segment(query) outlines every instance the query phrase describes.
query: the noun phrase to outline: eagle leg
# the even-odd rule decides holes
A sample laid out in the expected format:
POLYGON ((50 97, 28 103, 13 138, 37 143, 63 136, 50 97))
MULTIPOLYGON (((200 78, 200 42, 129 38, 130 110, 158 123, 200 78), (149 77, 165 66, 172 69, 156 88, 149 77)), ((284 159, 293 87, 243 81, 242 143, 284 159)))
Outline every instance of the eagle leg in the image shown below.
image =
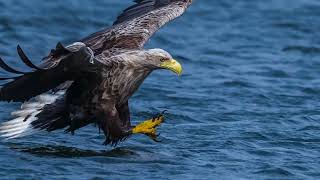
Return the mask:
POLYGON ((156 138, 161 134, 157 134, 157 127, 161 125, 164 121, 164 117, 165 119, 163 112, 155 117, 149 120, 147 120, 139 124, 132 129, 132 134, 143 134, 149 136, 152 140, 156 142, 161 142, 156 138))

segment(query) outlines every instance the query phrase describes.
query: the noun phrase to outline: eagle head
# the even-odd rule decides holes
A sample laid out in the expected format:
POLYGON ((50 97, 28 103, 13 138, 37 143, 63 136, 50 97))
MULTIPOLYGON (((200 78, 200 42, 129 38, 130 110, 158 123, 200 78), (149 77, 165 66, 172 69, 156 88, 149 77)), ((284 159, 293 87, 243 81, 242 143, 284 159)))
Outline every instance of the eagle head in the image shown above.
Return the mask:
POLYGON ((177 60, 173 59, 171 55, 167 52, 165 50, 159 49, 151 49, 147 51, 148 63, 152 68, 157 69, 166 69, 171 71, 179 75, 181 75, 183 70, 181 65, 177 60))

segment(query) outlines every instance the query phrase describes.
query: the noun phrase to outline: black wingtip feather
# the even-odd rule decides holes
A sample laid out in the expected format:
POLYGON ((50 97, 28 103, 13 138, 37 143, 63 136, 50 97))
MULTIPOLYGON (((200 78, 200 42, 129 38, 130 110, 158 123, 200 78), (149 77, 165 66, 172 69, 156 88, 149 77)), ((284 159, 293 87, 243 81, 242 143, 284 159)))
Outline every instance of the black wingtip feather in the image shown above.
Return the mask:
POLYGON ((70 53, 70 51, 66 48, 65 48, 61 42, 58 42, 55 49, 51 50, 51 55, 54 57, 58 57, 62 55, 64 55, 70 53))
MULTIPOLYGON (((0 80, 11 80, 17 78, 15 77, 4 77, 6 78, 0 77, 0 80)), ((1 85, 0 84, 0 86, 1 86, 1 85)))
POLYGON ((9 72, 17 74, 26 74, 24 72, 18 71, 12 68, 4 62, 2 58, 0 56, 0 67, 6 71, 9 72))
POLYGON ((66 54, 72 52, 66 48, 66 46, 65 48, 61 42, 58 42, 56 46, 56 51, 62 54, 66 54))
POLYGON ((23 51, 21 47, 19 46, 21 45, 17 45, 17 50, 18 54, 20 57, 24 64, 31 68, 38 70, 42 70, 42 69, 33 64, 31 61, 26 55, 23 51))
POLYGON ((61 42, 58 42, 56 46, 56 49, 63 49, 67 50, 62 44, 61 42))

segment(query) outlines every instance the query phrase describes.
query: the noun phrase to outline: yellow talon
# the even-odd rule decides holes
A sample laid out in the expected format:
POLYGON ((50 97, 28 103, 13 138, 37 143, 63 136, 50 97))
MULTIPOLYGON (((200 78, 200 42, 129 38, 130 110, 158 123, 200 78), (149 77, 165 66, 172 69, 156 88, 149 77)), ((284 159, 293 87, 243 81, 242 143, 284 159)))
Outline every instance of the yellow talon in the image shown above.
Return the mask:
POLYGON ((158 136, 156 133, 157 129, 156 128, 164 122, 164 117, 163 115, 159 115, 158 117, 147 120, 139 124, 132 129, 132 133, 135 134, 143 134, 147 135, 152 138, 152 139, 156 141, 156 137, 158 136))

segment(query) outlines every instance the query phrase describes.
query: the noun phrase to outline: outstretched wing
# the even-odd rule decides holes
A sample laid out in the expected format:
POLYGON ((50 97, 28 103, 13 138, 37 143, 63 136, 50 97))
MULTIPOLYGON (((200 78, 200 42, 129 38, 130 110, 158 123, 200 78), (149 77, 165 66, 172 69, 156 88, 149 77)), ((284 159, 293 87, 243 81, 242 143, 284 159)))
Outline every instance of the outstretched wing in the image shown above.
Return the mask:
MULTIPOLYGON (((134 0, 136 4, 124 10, 118 17, 113 26, 107 28, 91 35, 80 41, 93 50, 95 56, 97 56, 103 52, 108 51, 110 52, 109 56, 115 55, 122 52, 117 49, 138 49, 142 48, 149 38, 160 28, 167 23, 183 14, 187 8, 192 2, 192 0, 134 0)), ((64 58, 70 54, 68 50, 73 52, 78 50, 83 44, 78 42, 66 47, 66 49, 60 44, 57 45, 56 49, 53 49, 48 56, 44 58, 44 62, 39 67, 49 68, 56 65, 64 58)))
POLYGON ((98 53, 105 50, 113 48, 128 49, 138 49, 142 48, 149 38, 159 29, 164 25, 170 21, 182 15, 190 4, 192 3, 192 0, 135 0, 136 4, 124 10, 122 14, 118 17, 113 26, 101 31, 94 34, 82 40, 83 42, 98 53))
POLYGON ((90 72, 96 72, 94 69, 100 66, 95 66, 90 63, 93 55, 90 49, 86 47, 82 47, 76 51, 72 52, 65 48, 61 45, 60 49, 58 48, 55 50, 60 51, 56 53, 62 53, 62 48, 64 49, 66 55, 57 63, 49 68, 41 68, 33 64, 24 53, 18 45, 18 53, 21 59, 26 65, 35 70, 32 72, 23 72, 16 70, 8 65, 0 58, 0 67, 8 72, 15 74, 19 74, 20 76, 9 78, 0 78, 0 80, 8 80, 12 79, 13 81, 4 84, 0 90, 0 101, 8 101, 23 102, 42 93, 46 92, 52 89, 69 80, 73 80, 90 72))

